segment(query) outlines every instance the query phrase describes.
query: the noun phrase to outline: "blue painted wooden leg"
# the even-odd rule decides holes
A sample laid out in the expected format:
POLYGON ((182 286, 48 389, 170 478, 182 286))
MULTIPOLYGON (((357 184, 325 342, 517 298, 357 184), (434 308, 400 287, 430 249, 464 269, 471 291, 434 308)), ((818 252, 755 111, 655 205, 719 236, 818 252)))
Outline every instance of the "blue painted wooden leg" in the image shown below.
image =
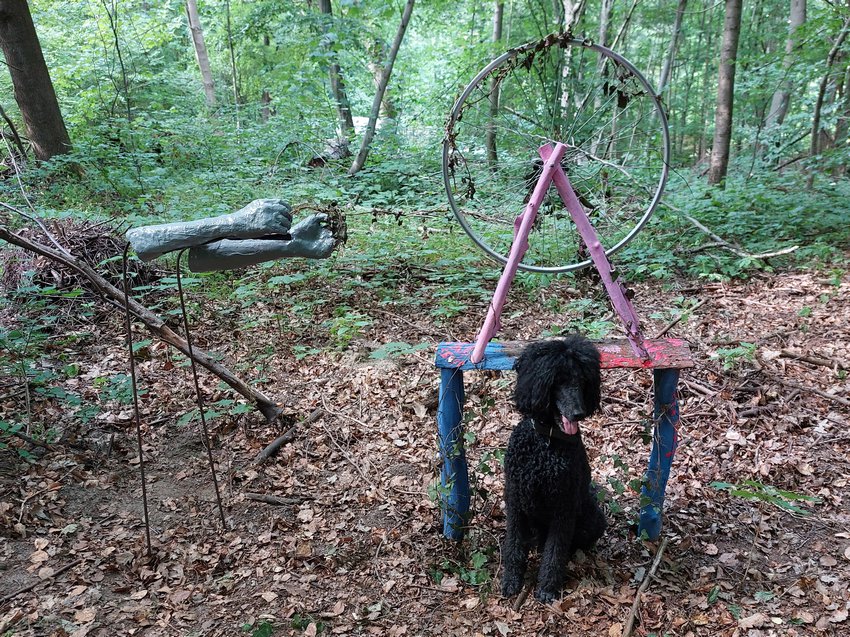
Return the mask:
POLYGON ((679 423, 679 409, 677 397, 677 387, 679 376, 679 369, 654 369, 653 373, 654 377, 654 429, 650 461, 641 492, 641 507, 639 527, 639 534, 645 533, 649 539, 654 540, 660 536, 664 497, 671 466, 677 445, 677 431, 679 423))
POLYGON ((439 435, 439 446, 442 459, 441 483, 442 487, 440 496, 443 509, 444 535, 448 538, 458 540, 463 538, 464 528, 467 522, 470 502, 468 475, 463 436, 463 413, 464 399, 463 372, 458 369, 441 369, 441 382, 437 415, 439 435))

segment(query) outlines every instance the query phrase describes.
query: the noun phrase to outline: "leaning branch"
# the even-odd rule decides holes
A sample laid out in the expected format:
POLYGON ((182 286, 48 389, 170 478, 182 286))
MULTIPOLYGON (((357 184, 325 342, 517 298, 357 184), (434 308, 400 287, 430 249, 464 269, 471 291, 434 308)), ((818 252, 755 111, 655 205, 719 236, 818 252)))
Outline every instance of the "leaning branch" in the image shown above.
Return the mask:
POLYGON ((662 541, 650 570, 645 576, 644 580, 638 590, 626 623, 622 633, 623 637, 630 637, 637 617, 642 595, 647 589, 659 566, 668 542, 668 538, 664 538, 662 541))
POLYGON ((733 253, 742 258, 759 260, 791 253, 800 248, 796 245, 770 252, 760 253, 755 254, 747 252, 725 240, 711 230, 692 216, 673 206, 665 203, 664 205, 679 214, 696 228, 707 235, 716 245, 725 249, 733 253))
MULTIPOLYGON (((64 254, 48 246, 13 233, 6 226, 0 225, 0 239, 61 264, 83 276, 89 281, 93 290, 105 301, 122 309, 125 308, 123 292, 114 286, 88 265, 69 254, 64 254)), ((283 411, 280 405, 252 387, 214 359, 208 352, 192 346, 192 357, 199 364, 217 376, 249 401, 270 422, 275 420, 283 411)), ((128 300, 130 315, 143 323, 151 333, 189 357, 189 348, 185 339, 176 333, 156 314, 133 299, 128 300)))

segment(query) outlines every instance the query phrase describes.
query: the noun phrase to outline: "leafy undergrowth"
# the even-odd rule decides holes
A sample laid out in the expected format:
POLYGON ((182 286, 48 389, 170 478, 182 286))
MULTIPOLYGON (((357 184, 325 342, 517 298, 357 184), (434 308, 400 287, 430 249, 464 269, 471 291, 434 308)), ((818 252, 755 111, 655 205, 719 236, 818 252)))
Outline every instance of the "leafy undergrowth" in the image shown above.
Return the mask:
MULTIPOLYGON (((347 254, 320 265, 297 262, 252 271, 238 281, 218 276, 189 279, 195 341, 286 406, 287 422, 269 427, 207 373, 201 374, 227 528, 221 526, 185 359, 137 333, 145 464, 154 556, 146 557, 139 472, 120 316, 94 313, 86 296, 47 300, 34 316, 5 314, 0 420, 8 448, 0 453, 0 633, 4 635, 519 635, 621 635, 638 588, 659 546, 629 534, 639 503, 635 491, 649 454, 645 436, 651 419, 651 375, 644 371, 611 370, 605 376, 603 413, 582 426, 596 482, 606 486, 610 528, 594 553, 574 559, 562 600, 548 607, 529 599, 517 610, 498 594, 503 527, 501 452, 517 417, 508 401, 513 374, 467 374, 467 450, 474 488, 474 516, 463 544, 443 540, 434 484, 439 474, 435 418, 438 375, 433 366, 433 347, 440 340, 470 340, 483 317, 496 274, 474 255, 444 263, 438 248, 413 260, 395 248, 363 260, 351 245, 347 254), (318 409, 317 420, 295 427, 296 436, 270 462, 254 467, 254 456, 285 430, 318 409), (23 443, 11 430, 54 443, 47 449, 23 443), (279 498, 277 506, 257 499, 257 494, 279 498)), ((690 340, 696 367, 682 372, 680 446, 667 490, 663 534, 670 542, 640 605, 637 635, 847 635, 850 573, 850 434, 850 380, 850 280, 844 272, 756 273, 748 282, 636 283, 636 305, 650 336, 679 318, 669 333, 690 340)), ((575 329, 598 337, 616 329, 606 301, 591 278, 579 276, 548 281, 522 276, 515 284, 504 312, 500 337, 529 339, 575 329)), ((175 319, 173 297, 158 295, 158 311, 175 319)))

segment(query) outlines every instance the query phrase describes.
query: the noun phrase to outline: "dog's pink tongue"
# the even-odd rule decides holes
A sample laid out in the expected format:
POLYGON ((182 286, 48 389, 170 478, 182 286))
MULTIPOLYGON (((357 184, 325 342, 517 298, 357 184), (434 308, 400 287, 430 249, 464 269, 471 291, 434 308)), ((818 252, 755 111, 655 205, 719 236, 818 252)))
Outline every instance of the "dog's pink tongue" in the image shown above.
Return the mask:
POLYGON ((562 416, 562 429, 566 435, 575 435, 578 431, 578 426, 577 422, 571 421, 564 416, 562 416))

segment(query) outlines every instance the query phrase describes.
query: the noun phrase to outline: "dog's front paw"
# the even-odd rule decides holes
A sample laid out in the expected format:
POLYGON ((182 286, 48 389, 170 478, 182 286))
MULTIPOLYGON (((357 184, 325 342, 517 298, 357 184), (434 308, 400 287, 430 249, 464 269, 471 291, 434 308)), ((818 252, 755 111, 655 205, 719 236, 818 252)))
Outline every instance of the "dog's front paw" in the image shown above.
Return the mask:
POLYGON ((535 598, 539 601, 546 604, 551 603, 560 598, 559 591, 541 588, 538 588, 534 594, 535 598))
POLYGON ((501 587, 503 597, 513 597, 521 592, 523 584, 522 578, 515 575, 505 575, 502 580, 501 587))

